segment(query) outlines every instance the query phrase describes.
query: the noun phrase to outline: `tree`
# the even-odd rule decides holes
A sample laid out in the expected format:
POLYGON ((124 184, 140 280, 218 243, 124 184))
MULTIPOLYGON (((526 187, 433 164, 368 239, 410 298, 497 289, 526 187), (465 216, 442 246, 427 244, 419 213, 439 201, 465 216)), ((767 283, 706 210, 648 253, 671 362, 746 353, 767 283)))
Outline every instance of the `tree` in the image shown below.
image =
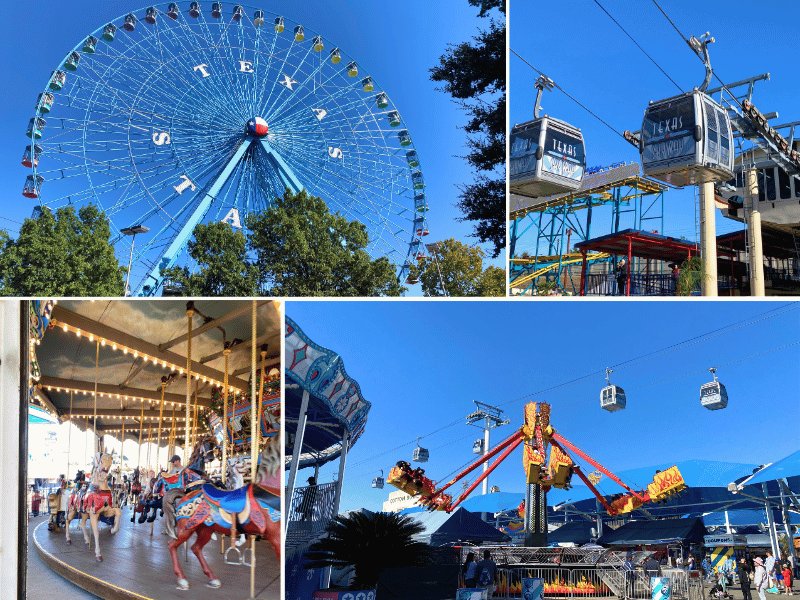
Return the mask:
MULTIPOLYGON (((491 18, 488 29, 480 31, 473 41, 449 46, 438 65, 430 70, 432 81, 445 83, 439 90, 450 94, 471 119, 464 128, 468 135, 467 146, 471 152, 464 158, 479 172, 474 182, 460 187, 458 206, 464 215, 463 220, 476 221, 474 234, 482 242, 494 243, 493 257, 497 257, 505 246, 506 234, 505 159, 506 102, 505 95, 506 30, 505 21, 491 18)), ((505 0, 468 0, 470 5, 480 7, 479 17, 486 17, 489 10, 496 9, 505 14, 505 0)))
POLYGON ((450 238, 435 245, 436 250, 429 256, 420 261, 418 267, 413 267, 412 276, 416 275, 422 283, 423 293, 427 296, 442 296, 440 275, 448 295, 452 297, 477 296, 506 296, 505 270, 491 266, 483 271, 483 259, 484 253, 481 249, 465 245, 454 239, 450 238))
POLYGON ((194 296, 228 296, 241 297, 258 295, 258 268, 246 260, 247 240, 244 234, 221 222, 213 222, 207 225, 201 223, 196 226, 193 240, 189 241, 188 249, 189 255, 201 268, 200 272, 191 274, 187 268, 173 267, 164 271, 163 276, 182 288, 183 295, 194 296))
POLYGON ((0 232, 0 294, 8 296, 56 296, 73 297, 96 296, 120 296, 124 294, 124 268, 120 267, 110 242, 110 226, 105 214, 93 205, 85 205, 76 212, 72 205, 58 209, 54 215, 46 206, 36 219, 26 219, 16 240, 10 238, 6 231, 0 232))
POLYGON ((680 266, 680 272, 677 283, 676 295, 685 296, 689 296, 700 288, 702 282, 706 275, 703 260, 699 257, 695 256, 686 259, 680 266))
POLYGON ((346 515, 336 515, 326 528, 327 536, 312 544, 307 551, 305 568, 320 568, 330 566, 341 568, 352 566, 356 574, 349 589, 358 590, 368 590, 377 588, 378 578, 383 570, 389 568, 418 566, 425 563, 428 545, 413 540, 413 536, 424 531, 424 526, 410 516, 391 513, 377 513, 357 512, 346 515))

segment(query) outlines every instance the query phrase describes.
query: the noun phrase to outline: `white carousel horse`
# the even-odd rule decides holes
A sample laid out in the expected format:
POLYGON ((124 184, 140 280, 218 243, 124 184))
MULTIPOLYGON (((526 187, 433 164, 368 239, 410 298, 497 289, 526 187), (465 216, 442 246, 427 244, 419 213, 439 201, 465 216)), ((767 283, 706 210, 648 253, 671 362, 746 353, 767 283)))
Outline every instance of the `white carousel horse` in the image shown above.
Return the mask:
POLYGON ((69 511, 66 524, 66 538, 67 544, 71 544, 70 527, 71 520, 79 513, 81 517, 80 527, 86 544, 90 547, 90 541, 86 526, 86 520, 90 519, 95 541, 95 555, 98 562, 102 560, 99 543, 99 529, 98 524, 100 517, 107 521, 114 519, 111 534, 117 533, 121 523, 121 509, 115 506, 112 492, 108 485, 107 478, 109 470, 112 464, 112 454, 97 453, 93 460, 93 469, 89 486, 84 495, 79 494, 79 490, 74 491, 70 497, 69 504, 69 511))

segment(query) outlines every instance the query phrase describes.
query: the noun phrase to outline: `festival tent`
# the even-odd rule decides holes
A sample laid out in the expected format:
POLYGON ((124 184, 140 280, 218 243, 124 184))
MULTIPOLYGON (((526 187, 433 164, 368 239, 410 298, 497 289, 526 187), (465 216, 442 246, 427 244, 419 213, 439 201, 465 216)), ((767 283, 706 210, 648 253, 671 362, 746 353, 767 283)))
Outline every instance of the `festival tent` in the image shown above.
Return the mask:
POLYGON ((478 542, 487 543, 508 542, 511 538, 480 519, 478 515, 459 506, 454 512, 449 514, 443 511, 428 512, 413 516, 425 526, 425 530, 414 538, 433 546, 439 546, 455 544, 461 542, 478 542))
POLYGON ((525 493, 501 492, 492 493, 470 497, 462 503, 463 507, 470 512, 479 513, 485 512, 494 514, 503 511, 516 509, 524 499, 525 493))
POLYGON ((707 531, 700 518, 692 518, 690 519, 672 519, 637 521, 631 521, 614 530, 609 530, 597 540, 598 544, 605 546, 661 545, 680 542, 685 543, 702 544, 707 531))
POLYGON ((750 485, 787 478, 800 476, 800 450, 792 454, 765 467, 743 482, 747 485, 750 485))
POLYGON ((578 545, 585 544, 589 542, 592 536, 592 529, 597 526, 594 522, 586 521, 576 521, 563 524, 557 529, 548 533, 547 540, 548 544, 572 543, 578 545))

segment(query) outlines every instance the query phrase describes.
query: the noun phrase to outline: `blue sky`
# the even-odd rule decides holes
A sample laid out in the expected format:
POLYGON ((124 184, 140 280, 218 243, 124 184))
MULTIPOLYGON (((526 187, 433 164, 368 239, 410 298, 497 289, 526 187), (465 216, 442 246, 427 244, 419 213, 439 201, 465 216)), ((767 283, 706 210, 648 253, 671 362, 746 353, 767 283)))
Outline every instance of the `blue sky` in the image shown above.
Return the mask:
MULTIPOLYGON (((679 94, 674 84, 647 58, 593 0, 565 0, 561 2, 511 2, 509 17, 510 47, 619 132, 640 129, 644 110, 649 102, 679 94)), ((698 37, 708 31, 717 41, 709 46, 712 67, 723 82, 729 83, 770 72, 771 80, 756 83, 753 100, 761 112, 778 111, 779 117, 772 125, 800 120, 796 105, 798 86, 795 62, 788 58, 796 52, 795 25, 800 18, 800 4, 790 0, 774 0, 756 5, 740 0, 659 0, 659 5, 687 38, 692 34, 698 37)), ((651 0, 599 0, 602 5, 684 91, 701 85, 705 74, 703 65, 651 0)), ((607 165, 620 161, 639 161, 638 151, 557 89, 543 94, 542 111, 581 128, 586 142, 587 167, 607 165)), ((509 125, 533 119, 536 73, 510 52, 509 125)), ((664 234, 695 240, 694 187, 681 191, 671 190, 665 195, 664 234)), ((610 234, 610 207, 595 211, 593 235, 610 234)), ((717 234, 743 229, 743 224, 723 218, 717 210, 717 234)), ((535 246, 535 233, 532 241, 524 239, 517 247, 518 253, 535 246)), ((624 215, 620 228, 631 227, 632 215, 624 215)), ((713 78, 709 88, 718 87, 718 81, 713 78)))
MULTIPOLYGON (((395 488, 371 489, 371 481, 383 469, 384 477, 398 460, 410 460, 418 435, 432 457, 423 467, 433 480, 445 480, 473 460, 472 443, 483 431, 465 424, 464 417, 475 409, 474 400, 501 407, 512 423, 492 431, 492 447, 522 425, 522 408, 527 401, 546 401, 552 405, 552 424, 564 436, 613 471, 695 459, 756 464, 775 461, 799 449, 800 398, 798 394, 800 344, 726 366, 722 365, 800 341, 800 304, 784 302, 544 302, 535 304, 516 302, 286 302, 286 312, 314 342, 340 353, 348 373, 359 382, 364 398, 373 403, 365 431, 348 456, 342 510, 364 507, 377 511, 395 488), (700 405, 699 387, 712 379, 706 369, 714 366, 730 397, 727 409, 711 412, 700 405), (627 409, 610 414, 599 407, 599 392, 605 384, 605 367, 616 366, 610 380, 626 390, 627 409), (641 362, 636 358, 722 328, 728 328, 679 349, 641 362)), ((490 476, 490 484, 509 492, 524 492, 521 456, 518 450, 490 476)), ((338 460, 322 469, 320 482, 331 482, 338 460)), ((617 488, 609 482, 603 490, 613 494, 617 488)), ((310 470, 297 476, 302 482, 311 474, 310 470)))
MULTIPOLYGON (((316 0, 300 3, 283 0, 273 0, 261 5, 265 11, 280 14, 319 33, 340 46, 384 89, 401 112, 419 154, 430 209, 428 220, 431 233, 425 242, 452 237, 473 245, 472 224, 456 222, 462 214, 454 207, 458 193, 456 185, 472 181, 469 165, 459 157, 466 154, 466 135, 460 128, 467 119, 447 94, 436 91, 428 73, 449 44, 467 40, 488 24, 488 19, 477 19, 477 10, 461 0, 385 4, 362 0, 316 0)), ((5 168, 0 172, 0 186, 6 190, 6 200, 0 225, 15 237, 24 218, 30 217, 35 201, 22 198, 21 191, 28 170, 20 164, 24 147, 31 141, 24 135, 39 93, 45 86, 52 70, 56 69, 72 48, 98 27, 131 11, 143 12, 144 3, 139 0, 129 0, 104 3, 85 0, 47 2, 37 0, 23 3, 0 2, 0 49, 4 57, 4 84, 7 91, 2 98, 3 119, 0 125, 0 151, 5 168)), ((127 251, 121 250, 118 259, 127 264, 127 251)), ((504 267, 502 256, 492 263, 504 267)))

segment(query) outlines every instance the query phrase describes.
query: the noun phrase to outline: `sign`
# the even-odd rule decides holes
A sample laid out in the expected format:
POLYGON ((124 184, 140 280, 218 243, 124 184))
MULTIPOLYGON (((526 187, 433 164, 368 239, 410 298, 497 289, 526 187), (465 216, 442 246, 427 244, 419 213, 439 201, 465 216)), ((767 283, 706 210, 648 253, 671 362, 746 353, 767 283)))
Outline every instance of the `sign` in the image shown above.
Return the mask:
POLYGON ((704 544, 706 547, 729 546, 746 546, 746 539, 744 536, 730 535, 708 535, 704 537, 704 544))
POLYGON ((542 600, 544 579, 540 578, 522 578, 522 596, 523 600, 542 600))
POLYGON ((488 590, 481 588, 462 588, 457 590, 457 594, 455 600, 486 600, 488 597, 488 590))
POLYGON ((666 577, 651 577, 652 600, 670 600, 671 596, 670 578, 666 577))

